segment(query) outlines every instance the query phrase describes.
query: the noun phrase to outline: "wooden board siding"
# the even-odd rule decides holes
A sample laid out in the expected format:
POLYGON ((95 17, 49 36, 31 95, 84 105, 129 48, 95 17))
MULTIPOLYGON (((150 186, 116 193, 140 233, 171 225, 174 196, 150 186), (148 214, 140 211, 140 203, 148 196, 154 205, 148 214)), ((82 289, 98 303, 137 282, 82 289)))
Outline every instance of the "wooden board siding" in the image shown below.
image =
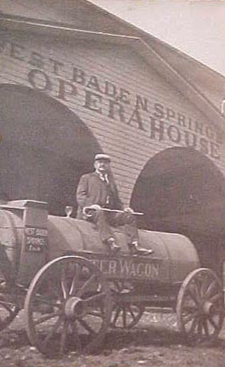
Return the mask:
POLYGON ((217 157, 217 151, 212 153, 209 148, 207 155, 224 174, 225 172, 225 147, 219 136, 215 137, 218 133, 215 129, 215 125, 172 86, 165 81, 160 75, 137 54, 128 47, 90 42, 75 41, 68 43, 64 40, 39 37, 31 34, 27 35, 19 34, 5 34, 1 39, 0 83, 21 84, 42 91, 65 105, 79 117, 90 128, 103 150, 112 156, 112 167, 124 202, 128 204, 137 178, 144 166, 154 155, 163 150, 176 146, 186 147, 185 132, 195 133, 198 143, 196 149, 200 151, 199 139, 203 138, 212 143, 219 144, 221 157, 217 157), (189 128, 182 126, 182 120, 178 121, 178 114, 182 114, 194 121, 198 121, 202 125, 203 133, 197 133, 189 128), (151 123, 155 123, 157 128, 160 126, 160 117, 154 122, 153 118, 162 111, 162 105, 164 113, 168 108, 169 114, 175 111, 175 116, 164 117, 161 121, 164 125, 164 132, 162 137, 157 130, 154 135, 151 123), (114 85, 120 96, 119 103, 123 113, 119 114, 115 99, 105 94, 106 81, 110 86, 114 85), (137 115, 131 120, 133 113, 140 114, 142 120, 137 121, 137 115), (214 135, 211 140, 206 133, 206 128, 212 131, 207 133, 214 135), (78 72, 78 77, 74 78, 75 68, 78 72))

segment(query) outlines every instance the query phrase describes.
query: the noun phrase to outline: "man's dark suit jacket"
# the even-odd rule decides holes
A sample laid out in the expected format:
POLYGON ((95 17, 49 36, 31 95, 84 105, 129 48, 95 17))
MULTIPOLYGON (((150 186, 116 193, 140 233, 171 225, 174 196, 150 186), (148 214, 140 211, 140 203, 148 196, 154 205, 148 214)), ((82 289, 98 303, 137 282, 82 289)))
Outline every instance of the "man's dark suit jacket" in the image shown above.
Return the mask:
POLYGON ((109 184, 101 180, 97 172, 93 172, 88 174, 83 175, 80 180, 78 185, 76 198, 78 205, 77 218, 83 219, 82 213, 84 207, 89 206, 95 204, 112 209, 116 209, 123 210, 123 205, 119 197, 117 188, 113 178, 109 174, 109 184), (109 202, 107 205, 107 197, 109 197, 109 202))

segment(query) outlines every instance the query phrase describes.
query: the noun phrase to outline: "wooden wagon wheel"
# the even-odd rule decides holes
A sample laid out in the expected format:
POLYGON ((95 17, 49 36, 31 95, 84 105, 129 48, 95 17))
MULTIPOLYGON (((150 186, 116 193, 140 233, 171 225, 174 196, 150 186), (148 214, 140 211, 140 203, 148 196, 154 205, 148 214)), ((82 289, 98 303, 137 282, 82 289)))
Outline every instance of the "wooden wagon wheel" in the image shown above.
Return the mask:
POLYGON ((117 298, 122 295, 129 294, 131 290, 126 286, 125 282, 121 281, 112 281, 111 284, 111 290, 114 300, 115 300, 114 305, 112 310, 111 327, 116 328, 130 329, 138 323, 141 318, 143 314, 145 309, 142 305, 138 303, 126 302, 118 301, 117 298))
POLYGON ((222 327, 224 316, 224 307, 222 286, 220 280, 212 270, 205 268, 200 268, 189 274, 182 285, 178 295, 177 310, 178 328, 184 335, 188 343, 195 344, 205 344, 210 345, 214 343, 218 336, 222 327))
POLYGON ((46 355, 54 356, 64 353, 71 347, 81 353, 94 352, 99 345, 105 334, 111 318, 111 299, 110 290, 106 281, 99 271, 90 261, 80 257, 72 256, 66 256, 56 259, 48 263, 39 271, 31 283, 25 301, 25 311, 27 322, 27 330, 28 336, 32 345, 36 346, 39 351, 46 355))
POLYGON ((10 324, 14 319, 17 315, 20 310, 20 308, 16 305, 13 303, 3 300, 2 301, 0 297, 0 331, 1 331, 10 325, 10 324))
MULTIPOLYGON (((4 330, 5 328, 9 326, 11 322, 12 322, 19 312, 20 308, 17 303, 12 301, 9 296, 11 291, 13 293, 13 289, 8 288, 8 291, 6 291, 5 284, 6 286, 5 281, 1 275, 0 273, 0 331, 4 330)), ((14 293, 11 294, 14 296, 14 293)))

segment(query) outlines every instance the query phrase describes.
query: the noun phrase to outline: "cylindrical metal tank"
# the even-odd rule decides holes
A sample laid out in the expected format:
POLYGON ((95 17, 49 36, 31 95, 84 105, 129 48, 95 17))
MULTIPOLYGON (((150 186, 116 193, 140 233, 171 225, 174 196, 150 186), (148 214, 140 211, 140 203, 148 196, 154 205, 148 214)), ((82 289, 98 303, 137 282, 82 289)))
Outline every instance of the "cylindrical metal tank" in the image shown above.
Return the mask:
MULTIPOLYGON (((152 248, 155 252, 146 258, 146 261, 156 261, 160 266, 160 282, 165 283, 180 283, 193 270, 200 266, 197 252, 191 241, 186 237, 179 234, 156 232, 143 230, 139 230, 139 237, 141 245, 146 248, 152 248)), ((101 242, 97 228, 94 224, 84 221, 66 217, 48 216, 48 232, 49 254, 50 259, 60 256, 64 253, 71 251, 79 252, 84 251, 96 253, 106 253, 106 248, 101 242)), ((113 229, 116 238, 122 249, 122 253, 128 254, 125 234, 121 230, 113 229)))
POLYGON ((0 210, 0 253, 1 251, 0 260, 0 270, 3 274, 7 281, 11 281, 16 278, 18 269, 19 260, 24 229, 22 216, 19 210, 13 213, 9 211, 5 210, 0 210))
POLYGON ((38 202, 30 200, 20 200, 16 201, 12 201, 4 205, 0 205, 0 271, 7 282, 11 284, 15 282, 25 285, 29 285, 30 282, 39 269, 46 263, 47 256, 47 204, 42 202, 38 202))
MULTIPOLYGON (((90 253, 95 254, 94 261, 98 262, 98 256, 106 267, 107 252, 106 248, 100 239, 98 229, 95 225, 86 221, 78 220, 70 217, 48 216, 45 206, 41 203, 27 201, 21 203, 21 207, 7 207, 0 209, 0 270, 5 270, 8 278, 13 279, 22 284, 28 285, 38 270, 43 266, 46 261, 59 257, 69 252, 90 253)), ((198 256, 194 246, 188 238, 179 234, 156 232, 143 230, 139 230, 139 237, 141 245, 146 248, 151 248, 154 250, 153 254, 140 260, 136 258, 134 261, 127 256, 124 264, 122 261, 119 265, 123 275, 137 277, 143 279, 149 274, 149 280, 172 284, 180 283, 193 270, 200 266, 198 256)), ((113 229, 115 237, 122 249, 122 254, 128 255, 127 241, 125 235, 121 229, 113 229)), ((111 262, 110 265, 111 272, 115 270, 117 265, 116 262, 111 262)))

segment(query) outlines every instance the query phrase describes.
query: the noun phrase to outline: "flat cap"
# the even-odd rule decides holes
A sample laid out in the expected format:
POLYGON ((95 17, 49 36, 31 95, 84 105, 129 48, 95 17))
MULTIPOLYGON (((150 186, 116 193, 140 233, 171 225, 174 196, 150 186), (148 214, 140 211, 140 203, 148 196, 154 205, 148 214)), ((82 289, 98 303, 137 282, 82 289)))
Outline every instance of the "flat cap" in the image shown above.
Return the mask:
POLYGON ((97 154, 95 156, 95 161, 100 160, 104 160, 110 162, 111 160, 109 155, 101 153, 97 154))

